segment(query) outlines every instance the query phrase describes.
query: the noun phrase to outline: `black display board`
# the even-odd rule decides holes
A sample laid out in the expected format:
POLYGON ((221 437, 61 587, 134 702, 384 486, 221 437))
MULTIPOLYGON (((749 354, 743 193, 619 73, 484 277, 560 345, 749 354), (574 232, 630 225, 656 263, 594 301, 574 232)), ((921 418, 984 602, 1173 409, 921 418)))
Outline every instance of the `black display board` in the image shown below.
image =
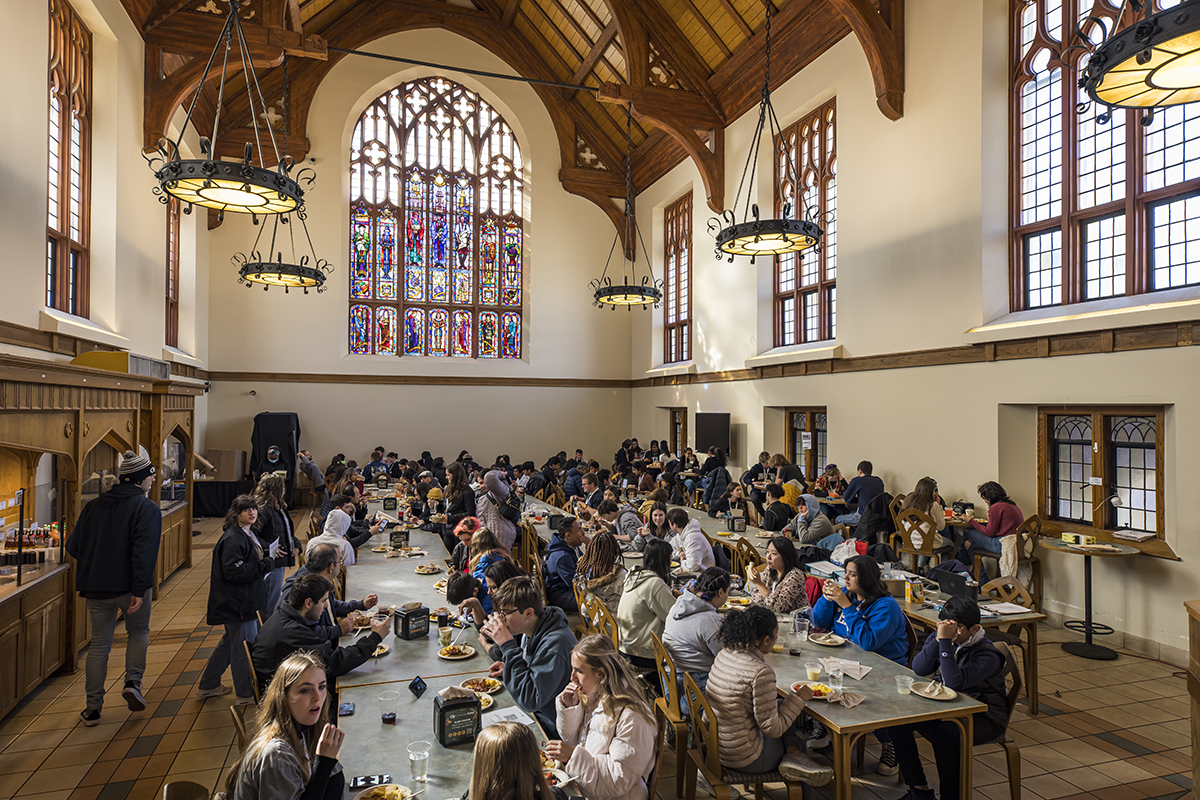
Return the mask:
POLYGON ((707 452, 708 448, 712 446, 719 447, 728 456, 730 448, 730 413, 695 413, 695 451, 700 454, 707 452))

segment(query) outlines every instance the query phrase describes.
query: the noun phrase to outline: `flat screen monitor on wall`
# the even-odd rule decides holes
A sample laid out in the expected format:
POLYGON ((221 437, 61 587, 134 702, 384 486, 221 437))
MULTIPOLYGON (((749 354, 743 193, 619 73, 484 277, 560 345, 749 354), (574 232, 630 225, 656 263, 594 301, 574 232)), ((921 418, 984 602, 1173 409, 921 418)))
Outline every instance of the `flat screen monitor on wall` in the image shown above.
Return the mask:
POLYGON ((695 418, 695 451, 699 454, 706 453, 709 447, 714 446, 721 448, 724 453, 728 454, 730 449, 730 415, 726 413, 696 413, 695 418))

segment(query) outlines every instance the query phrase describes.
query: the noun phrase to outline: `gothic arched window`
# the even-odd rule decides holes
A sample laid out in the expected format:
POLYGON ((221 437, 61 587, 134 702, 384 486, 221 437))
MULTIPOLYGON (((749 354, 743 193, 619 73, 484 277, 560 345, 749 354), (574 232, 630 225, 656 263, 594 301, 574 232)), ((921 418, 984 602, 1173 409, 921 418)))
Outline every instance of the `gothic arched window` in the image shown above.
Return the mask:
POLYGON ((497 111, 475 92, 439 76, 404 83, 371 102, 356 124, 351 144, 349 352, 354 355, 416 355, 520 359, 523 298, 523 160, 514 132, 497 111))

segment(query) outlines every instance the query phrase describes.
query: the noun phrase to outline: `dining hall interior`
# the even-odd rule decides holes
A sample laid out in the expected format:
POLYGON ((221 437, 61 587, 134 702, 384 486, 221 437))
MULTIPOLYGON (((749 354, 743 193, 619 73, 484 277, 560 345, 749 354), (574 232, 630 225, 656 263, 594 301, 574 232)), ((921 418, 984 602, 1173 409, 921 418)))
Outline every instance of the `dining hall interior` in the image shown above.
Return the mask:
MULTIPOLYGON (((400 637, 403 605, 453 606, 392 547, 415 545, 449 580, 455 533, 422 473, 450 493, 457 462, 480 506, 498 513, 520 478, 537 480, 503 549, 538 591, 534 612, 548 613, 564 515, 587 517, 587 564, 622 525, 601 507, 605 483, 650 526, 649 494, 668 472, 681 491, 665 590, 685 600, 724 562, 729 643, 783 578, 771 564, 805 559, 803 617, 862 592, 863 573, 882 574, 907 653, 884 658, 844 626, 839 650, 798 642, 793 609, 740 653, 779 680, 778 730, 808 738, 788 773, 731 762, 721 706, 737 694, 662 680, 662 619, 647 669, 629 657, 619 609, 568 591, 571 672, 585 642, 611 656, 605 675, 634 675, 647 738, 631 780, 609 785, 581 766, 596 731, 550 761, 567 796, 628 797, 1191 799, 1198 767, 1200 581, 1187 565, 1200 543, 1184 476, 1200 473, 1197 350, 1200 339, 1200 116, 1200 76, 1181 42, 1200 28, 1198 0, 333 0, 1 0, 0 233, 6 266, 0 300, 0 798, 260 797, 241 765, 285 668, 245 698, 238 669, 254 662, 213 604, 229 534, 250 530, 239 500, 284 466, 283 522, 303 564, 321 535, 341 553, 328 596, 397 607, 394 628, 341 639, 348 653, 374 636, 389 648, 320 689, 358 710, 322 709, 346 734, 334 778, 348 799, 380 782, 438 798, 478 793, 480 744, 443 745, 429 719, 441 690, 490 673, 486 633, 452 622, 475 656, 459 664, 440 655, 437 613, 421 641, 400 637), (986 704, 964 690, 947 702, 898 693, 892 677, 930 679, 953 586, 972 606, 1010 600, 1025 615, 977 622, 1003 668, 999 733, 943 763, 926 737, 897 769, 891 726, 955 717, 961 733, 986 704), (156 537, 144 569, 149 633, 136 700, 125 708, 133 586, 87 598, 70 539, 111 492, 146 478, 156 537), (858 553, 858 590, 832 552, 763 527, 774 474, 792 513, 807 505, 858 553), (858 530, 870 509, 816 483, 833 468, 848 481, 874 476, 893 499, 878 534, 858 530), (966 547, 1002 500, 1024 520, 1005 548, 966 547), (366 515, 395 525, 356 547, 328 519, 366 515), (337 456, 366 472, 345 508, 331 510, 337 456), (107 672, 86 680, 102 603, 110 607, 107 672), (709 515, 725 482, 743 487, 743 520, 709 515), (834 660, 847 677, 843 703, 810 696, 834 660), (377 728, 373 714, 388 686, 401 692, 399 725, 377 728), (410 780, 405 747, 430 739, 428 782, 410 780), (589 462, 598 499, 570 493, 576 452, 589 462), (1112 77, 1121 50, 1138 51, 1135 88, 1112 77), (926 478, 939 503, 904 513, 926 478), (930 577, 948 559, 962 562, 961 584, 930 577)), ((573 671, 538 714, 505 677, 490 701, 559 755, 549 726, 588 700, 573 671)), ((616 561, 629 587, 651 561, 621 539, 616 561)), ((296 775, 319 773, 311 730, 296 775)), ((299 583, 297 557, 263 569, 299 583)), ((754 752, 785 740, 764 728, 754 752)), ((490 586, 499 608, 513 579, 490 586)), ((250 535, 252 559, 273 560, 250 535)))

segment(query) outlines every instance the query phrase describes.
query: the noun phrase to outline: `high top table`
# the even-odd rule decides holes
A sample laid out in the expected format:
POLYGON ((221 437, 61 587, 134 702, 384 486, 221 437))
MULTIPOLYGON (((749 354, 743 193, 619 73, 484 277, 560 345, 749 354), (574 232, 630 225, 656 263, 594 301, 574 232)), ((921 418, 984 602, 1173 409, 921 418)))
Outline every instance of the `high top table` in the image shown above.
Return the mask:
POLYGON ((1111 635, 1115 630, 1109 626, 1094 622, 1093 617, 1092 590, 1092 557, 1122 557, 1134 555, 1140 552, 1137 548, 1114 543, 1105 543, 1116 549, 1109 551, 1084 549, 1065 543, 1060 539, 1041 537, 1038 541, 1038 545, 1050 550, 1084 557, 1085 620, 1067 620, 1063 626, 1085 634, 1085 642, 1064 642, 1061 646, 1067 652, 1080 657, 1096 660, 1115 660, 1118 654, 1114 649, 1093 643, 1093 635, 1111 635))
POLYGON ((780 691, 790 694, 793 683, 806 680, 805 662, 827 657, 856 661, 873 669, 860 681, 846 676, 843 689, 867 697, 862 703, 850 709, 822 700, 813 700, 806 707, 809 714, 826 726, 830 734, 834 751, 833 762, 837 800, 850 800, 852 785, 851 754, 856 741, 871 732, 882 728, 931 720, 953 721, 963 732, 963 746, 961 754, 960 797, 972 797, 973 735, 973 714, 987 710, 984 704, 962 693, 952 701, 931 700, 916 694, 899 695, 894 678, 899 675, 917 676, 910 670, 878 654, 866 651, 849 642, 839 647, 825 647, 811 643, 804 645, 802 656, 770 653, 765 656, 766 663, 774 669, 780 691))

